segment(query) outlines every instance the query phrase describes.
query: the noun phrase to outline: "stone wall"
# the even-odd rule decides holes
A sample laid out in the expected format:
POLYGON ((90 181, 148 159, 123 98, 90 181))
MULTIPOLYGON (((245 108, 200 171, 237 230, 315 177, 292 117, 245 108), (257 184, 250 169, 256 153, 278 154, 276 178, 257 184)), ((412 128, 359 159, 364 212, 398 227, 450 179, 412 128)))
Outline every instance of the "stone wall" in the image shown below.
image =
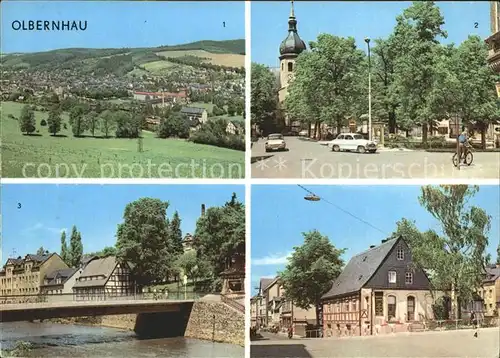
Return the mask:
POLYGON ((220 302, 212 302, 196 301, 193 305, 185 333, 185 337, 195 338, 239 345, 244 347, 245 341, 245 325, 244 314, 220 302))

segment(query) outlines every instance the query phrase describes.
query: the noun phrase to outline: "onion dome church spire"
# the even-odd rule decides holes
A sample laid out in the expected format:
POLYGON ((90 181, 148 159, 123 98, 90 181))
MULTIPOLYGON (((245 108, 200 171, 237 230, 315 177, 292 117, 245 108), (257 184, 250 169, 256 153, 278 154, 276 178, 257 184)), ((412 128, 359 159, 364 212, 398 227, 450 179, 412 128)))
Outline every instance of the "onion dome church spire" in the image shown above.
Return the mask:
POLYGON ((295 57, 305 50, 306 50, 306 46, 303 40, 299 37, 297 29, 297 21, 294 13, 293 0, 291 0, 291 7, 290 14, 288 22, 289 27, 287 36, 282 42, 280 46, 280 58, 291 57, 295 57))

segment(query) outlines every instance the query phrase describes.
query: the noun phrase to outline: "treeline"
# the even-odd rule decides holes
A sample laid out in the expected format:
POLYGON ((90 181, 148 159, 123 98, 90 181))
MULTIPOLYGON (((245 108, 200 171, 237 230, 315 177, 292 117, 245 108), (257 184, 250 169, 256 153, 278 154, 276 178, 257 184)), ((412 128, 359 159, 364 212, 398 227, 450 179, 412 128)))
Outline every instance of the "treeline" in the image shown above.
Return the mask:
MULTIPOLYGON (((144 120, 144 116, 138 113, 122 110, 114 110, 108 109, 100 112, 96 107, 91 107, 87 104, 78 104, 70 109, 68 123, 71 127, 72 133, 74 137, 82 137, 87 130, 94 138, 99 130, 105 138, 109 138, 114 131, 115 138, 138 138, 142 128, 144 120)), ((48 118, 40 121, 40 125, 47 128, 48 132, 55 137, 62 129, 67 129, 67 123, 63 122, 61 107, 52 107, 49 111, 48 118)), ((32 134, 37 130, 36 125, 35 114, 32 106, 26 105, 21 109, 21 114, 18 120, 20 129, 24 133, 28 135, 32 134)))
POLYGON ((76 96, 80 97, 89 98, 97 100, 101 100, 117 98, 130 98, 128 91, 124 89, 122 89, 107 87, 109 88, 89 89, 80 89, 74 88, 70 90, 70 93, 76 96))
POLYGON ((179 277, 181 273, 187 275, 189 279, 203 278, 208 280, 210 285, 209 289, 216 291, 221 290, 220 273, 225 269, 224 265, 233 255, 244 254, 245 230, 244 222, 245 214, 244 206, 233 193, 232 199, 223 206, 209 208, 204 215, 197 220, 193 244, 194 251, 184 251, 182 242, 181 219, 176 211, 170 219, 166 214, 170 203, 152 198, 142 198, 127 205, 124 212, 123 221, 118 227, 116 247, 118 259, 132 264, 134 277, 137 283, 142 286, 168 281, 172 277, 179 277), (149 248, 155 246, 155 251, 149 248))
POLYGON ((201 62, 199 58, 194 56, 172 57, 158 56, 170 62, 196 67, 200 67, 205 69, 217 71, 224 71, 228 70, 240 74, 246 73, 244 67, 234 67, 218 65, 209 63, 205 63, 201 62))
MULTIPOLYGON (((245 151, 245 142, 243 133, 239 134, 233 134, 225 132, 229 121, 222 118, 211 120, 203 124, 194 132, 190 135, 189 140, 195 143, 204 144, 244 151, 245 151)), ((242 127, 240 131, 243 131, 242 127)))

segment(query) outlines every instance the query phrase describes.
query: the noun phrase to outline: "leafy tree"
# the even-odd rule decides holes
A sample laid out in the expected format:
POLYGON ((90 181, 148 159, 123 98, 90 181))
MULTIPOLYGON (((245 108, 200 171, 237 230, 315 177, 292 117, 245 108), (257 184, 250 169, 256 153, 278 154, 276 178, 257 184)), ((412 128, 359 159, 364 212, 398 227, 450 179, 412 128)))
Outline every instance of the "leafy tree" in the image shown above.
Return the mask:
POLYGON ((364 83, 366 63, 366 57, 363 51, 356 48, 354 38, 344 38, 326 34, 320 34, 316 42, 310 42, 311 51, 303 53, 298 57, 294 79, 290 85, 290 99, 286 98, 285 105, 291 117, 307 123, 315 122, 315 138, 322 134, 317 132, 322 122, 335 126, 339 134, 342 126, 346 125, 349 118, 359 116, 368 106, 362 106, 366 100, 364 83))
POLYGON ((500 265, 500 242, 497 247, 497 257, 496 264, 499 265, 500 265))
POLYGON ((79 266, 80 265, 83 253, 83 246, 81 238, 81 233, 77 230, 76 226, 73 226, 71 235, 70 239, 69 256, 71 264, 71 265, 68 266, 75 268, 79 266))
POLYGON ((93 136, 95 136, 95 131, 99 126, 99 116, 97 112, 93 111, 84 116, 84 120, 86 124, 86 128, 88 128, 93 136))
MULTIPOLYGON (((319 231, 315 230, 307 233, 303 233, 304 239, 304 243, 302 246, 294 247, 294 251, 284 271, 279 274, 283 284, 286 298, 293 301, 295 305, 303 309, 308 309, 312 306, 316 307, 320 306, 321 298, 331 287, 333 281, 340 275, 344 262, 341 258, 346 249, 338 249, 332 244, 327 236, 323 236, 319 231)), ((319 310, 316 310, 316 317, 318 323, 319 321, 319 310)))
POLYGON ((188 138, 190 129, 187 116, 178 112, 172 112, 160 125, 158 131, 158 136, 161 138, 177 137, 180 138, 188 138))
POLYGON ((37 250, 36 255, 42 256, 46 254, 47 251, 42 247, 44 246, 42 246, 37 250))
POLYGON ((235 193, 233 193, 231 200, 221 207, 212 207, 207 210, 205 214, 199 218, 196 224, 195 239, 194 247, 197 251, 198 257, 200 261, 206 261, 211 268, 212 284, 212 290, 221 290, 219 278, 220 275, 225 269, 232 257, 239 256, 244 258, 245 252, 245 208, 244 204, 238 201, 235 193))
POLYGON ((71 109, 69 119, 70 124, 72 127, 72 131, 74 136, 76 137, 80 137, 86 129, 86 123, 84 119, 84 116, 86 112, 86 108, 82 105, 77 105, 71 109))
POLYGON ((491 67, 487 65, 488 48, 482 39, 477 36, 469 36, 458 48, 454 53, 453 60, 453 70, 452 72, 455 77, 456 90, 452 91, 454 108, 456 113, 460 116, 465 123, 477 123, 481 132, 481 138, 482 148, 486 150, 486 130, 491 123, 500 118, 500 112, 495 87, 495 83, 500 81, 500 76, 493 71, 491 67))
POLYGON ((133 272, 139 284, 143 285, 151 283, 154 281, 163 281, 170 273, 173 265, 172 244, 170 240, 168 221, 166 215, 166 211, 169 204, 158 199, 148 198, 142 198, 127 205, 123 214, 124 222, 118 225, 117 236, 117 257, 122 261, 126 261, 133 264, 133 272))
POLYGON ((34 132, 36 128, 35 116, 34 112, 29 105, 24 105, 26 106, 23 106, 19 120, 19 123, 21 132, 25 132, 26 134, 30 134, 34 132))
POLYGON ((59 111, 53 109, 53 110, 50 111, 49 116, 47 120, 48 124, 48 132, 55 136, 61 130, 61 126, 62 120, 59 111))
POLYGON ((277 86, 276 78, 270 70, 265 66, 260 64, 252 63, 251 74, 251 121, 252 125, 257 125, 266 132, 274 130, 275 123, 274 120, 275 113, 278 105, 277 86))
POLYGON ((112 246, 107 246, 103 248, 105 249, 95 252, 90 253, 87 255, 92 256, 96 256, 104 258, 105 257, 111 256, 115 256, 117 255, 117 251, 116 247, 112 246))
POLYGON ((182 272, 184 274, 191 280, 195 279, 197 275, 198 264, 198 260, 196 252, 197 251, 191 250, 180 255, 176 261, 175 266, 179 268, 182 272))
POLYGON ((71 266, 71 262, 70 253, 68 250, 68 249, 66 241, 66 233, 64 230, 61 234, 61 247, 60 256, 63 261, 69 266, 71 266))
POLYGON ((105 110, 105 111, 101 113, 100 118, 101 130, 104 134, 107 139, 109 137, 109 133, 116 128, 116 120, 114 114, 111 110, 105 110))
POLYGON ((480 287, 483 276, 485 259, 485 249, 488 244, 487 234, 490 228, 490 217, 482 208, 466 205, 479 189, 465 185, 444 185, 439 187, 427 186, 423 187, 419 200, 420 204, 440 222, 442 234, 430 229, 421 233, 412 221, 404 219, 397 223, 397 229, 394 236, 403 236, 408 242, 412 250, 412 254, 416 263, 431 273, 430 278, 435 290, 450 290, 453 316, 458 318, 458 297, 462 303, 470 301, 474 292, 480 287))
POLYGON ((183 253, 182 236, 182 232, 180 227, 181 223, 181 220, 179 215, 177 211, 176 210, 169 224, 170 226, 170 231, 173 248, 175 253, 177 254, 181 254, 183 253))
POLYGON ((422 140, 426 145, 429 127, 433 125, 434 121, 442 119, 444 115, 444 108, 440 107, 439 88, 440 71, 444 70, 441 62, 442 56, 441 48, 437 39, 438 36, 447 37, 446 33, 441 27, 444 23, 444 19, 435 3, 431 1, 425 2, 415 2, 404 11, 402 15, 397 17, 396 33, 398 41, 396 47, 399 52, 398 59, 395 64, 395 71, 394 86, 400 99, 400 105, 397 111, 397 115, 412 126, 417 125, 422 125, 422 140))
POLYGON ((135 138, 139 137, 142 124, 142 118, 126 111, 121 110, 114 113, 116 124, 116 130, 115 134, 117 138, 135 138))

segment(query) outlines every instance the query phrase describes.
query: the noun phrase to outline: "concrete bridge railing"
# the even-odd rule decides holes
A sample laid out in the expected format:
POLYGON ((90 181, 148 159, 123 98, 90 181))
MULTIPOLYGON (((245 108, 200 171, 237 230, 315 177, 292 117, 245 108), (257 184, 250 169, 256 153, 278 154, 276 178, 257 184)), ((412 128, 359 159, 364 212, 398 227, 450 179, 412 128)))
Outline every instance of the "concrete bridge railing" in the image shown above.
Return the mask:
POLYGON ((95 294, 77 295, 73 293, 63 294, 54 294, 24 295, 0 296, 0 305, 18 304, 31 304, 56 303, 90 301, 138 301, 147 300, 156 301, 160 300, 164 301, 197 300, 207 295, 207 293, 197 292, 181 292, 175 291, 173 292, 151 292, 122 295, 115 295, 103 293, 95 294))

